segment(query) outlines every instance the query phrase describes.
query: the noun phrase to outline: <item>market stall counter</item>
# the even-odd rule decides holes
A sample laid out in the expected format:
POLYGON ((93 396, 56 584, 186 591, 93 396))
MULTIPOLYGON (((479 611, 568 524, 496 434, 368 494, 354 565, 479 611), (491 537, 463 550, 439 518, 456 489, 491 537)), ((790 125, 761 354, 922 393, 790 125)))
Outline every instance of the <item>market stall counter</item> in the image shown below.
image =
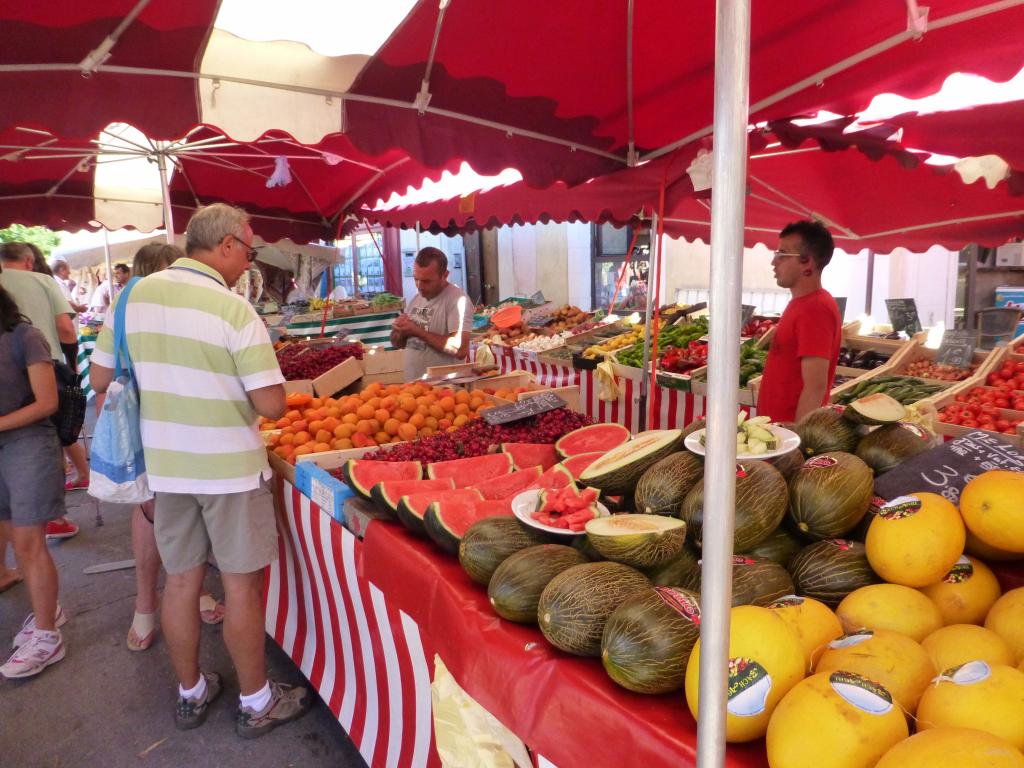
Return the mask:
MULTIPOLYGON (((433 735, 430 682, 434 676, 435 657, 443 661, 463 689, 531 749, 535 766, 644 766, 651 768, 696 764, 696 728, 681 691, 660 696, 642 696, 622 690, 608 678, 598 660, 568 656, 547 645, 537 627, 512 624, 495 617, 484 591, 470 581, 455 559, 441 557, 428 541, 417 539, 395 523, 375 521, 368 526, 361 541, 280 476, 281 558, 270 567, 267 588, 267 631, 303 671, 347 731, 370 766, 440 766, 433 735)), ((767 764, 762 740, 746 745, 729 745, 726 765, 759 768, 767 764)))

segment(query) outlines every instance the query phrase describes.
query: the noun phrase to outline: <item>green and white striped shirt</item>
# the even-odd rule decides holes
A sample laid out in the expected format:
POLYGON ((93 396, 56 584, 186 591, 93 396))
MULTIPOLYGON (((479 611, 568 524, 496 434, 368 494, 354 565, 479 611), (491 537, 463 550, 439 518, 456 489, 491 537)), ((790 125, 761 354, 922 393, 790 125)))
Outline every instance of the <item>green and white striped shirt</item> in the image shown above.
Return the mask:
MULTIPOLYGON (((125 319, 129 351, 140 388, 142 438, 150 488, 154 491, 200 494, 236 493, 257 488, 261 477, 269 479, 270 471, 264 444, 257 430, 257 415, 246 392, 284 382, 267 330, 249 302, 229 290, 220 274, 197 260, 182 258, 170 268, 142 279, 130 292, 125 319)), ((114 368, 113 343, 114 308, 110 308, 91 360, 104 367, 114 368)))

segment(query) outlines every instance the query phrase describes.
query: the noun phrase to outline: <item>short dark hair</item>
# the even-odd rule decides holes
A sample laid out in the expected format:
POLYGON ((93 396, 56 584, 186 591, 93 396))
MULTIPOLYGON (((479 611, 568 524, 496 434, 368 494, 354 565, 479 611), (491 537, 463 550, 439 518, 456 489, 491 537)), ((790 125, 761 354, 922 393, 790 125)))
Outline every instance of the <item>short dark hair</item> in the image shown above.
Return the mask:
POLYGON ((813 258, 816 266, 819 271, 823 270, 830 262, 834 251, 834 244, 833 237, 825 226, 821 222, 806 220, 801 220, 788 224, 780 233, 780 237, 795 235, 799 236, 803 244, 801 253, 805 253, 813 258))
POLYGON ((136 277, 144 277, 167 268, 179 258, 185 258, 185 252, 176 245, 156 242, 144 245, 135 254, 132 266, 132 274, 136 277))
POLYGON ((19 261, 23 260, 27 257, 32 257, 34 262, 34 252, 28 243, 12 241, 8 242, 2 244, 2 259, 5 261, 19 261))
POLYGON ((439 275, 448 271, 448 262, 446 254, 436 247, 428 246, 421 249, 415 257, 415 264, 421 267, 426 267, 433 263, 437 264, 439 275))
POLYGON ((130 268, 127 264, 123 263, 118 263, 113 266, 113 271, 118 272, 126 273, 130 272, 130 268))

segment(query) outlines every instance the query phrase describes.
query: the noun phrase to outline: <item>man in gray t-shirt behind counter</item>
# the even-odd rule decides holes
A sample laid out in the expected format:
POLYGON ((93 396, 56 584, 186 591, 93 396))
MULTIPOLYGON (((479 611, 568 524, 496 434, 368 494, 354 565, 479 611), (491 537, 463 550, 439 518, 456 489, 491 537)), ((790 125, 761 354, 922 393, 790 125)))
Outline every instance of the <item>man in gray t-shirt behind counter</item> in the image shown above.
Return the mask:
POLYGON ((413 264, 413 275, 419 293, 409 301, 405 312, 394 321, 391 337, 393 347, 405 350, 404 359, 405 380, 410 381, 422 377, 430 366, 458 364, 467 360, 469 345, 469 336, 472 326, 474 305, 463 291, 448 281, 447 257, 440 249, 427 247, 419 251, 413 264))

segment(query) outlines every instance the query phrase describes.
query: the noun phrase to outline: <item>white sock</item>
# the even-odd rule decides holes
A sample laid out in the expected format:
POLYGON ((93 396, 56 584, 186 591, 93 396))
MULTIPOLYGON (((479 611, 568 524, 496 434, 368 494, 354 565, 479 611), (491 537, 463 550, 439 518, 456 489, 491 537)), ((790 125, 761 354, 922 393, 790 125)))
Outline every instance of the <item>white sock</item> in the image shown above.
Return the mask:
POLYGON ((249 695, 240 695, 240 705, 258 713, 263 711, 267 707, 271 700, 271 690, 268 682, 258 691, 249 695))
POLYGON ((38 638, 39 642, 52 646, 56 646, 61 641, 61 635, 59 630, 48 631, 46 630, 41 630, 37 628, 33 633, 33 636, 38 638))
POLYGON ((206 676, 200 673, 198 682, 193 688, 186 690, 179 683, 179 693, 181 697, 193 701, 199 701, 205 696, 207 687, 206 676))

